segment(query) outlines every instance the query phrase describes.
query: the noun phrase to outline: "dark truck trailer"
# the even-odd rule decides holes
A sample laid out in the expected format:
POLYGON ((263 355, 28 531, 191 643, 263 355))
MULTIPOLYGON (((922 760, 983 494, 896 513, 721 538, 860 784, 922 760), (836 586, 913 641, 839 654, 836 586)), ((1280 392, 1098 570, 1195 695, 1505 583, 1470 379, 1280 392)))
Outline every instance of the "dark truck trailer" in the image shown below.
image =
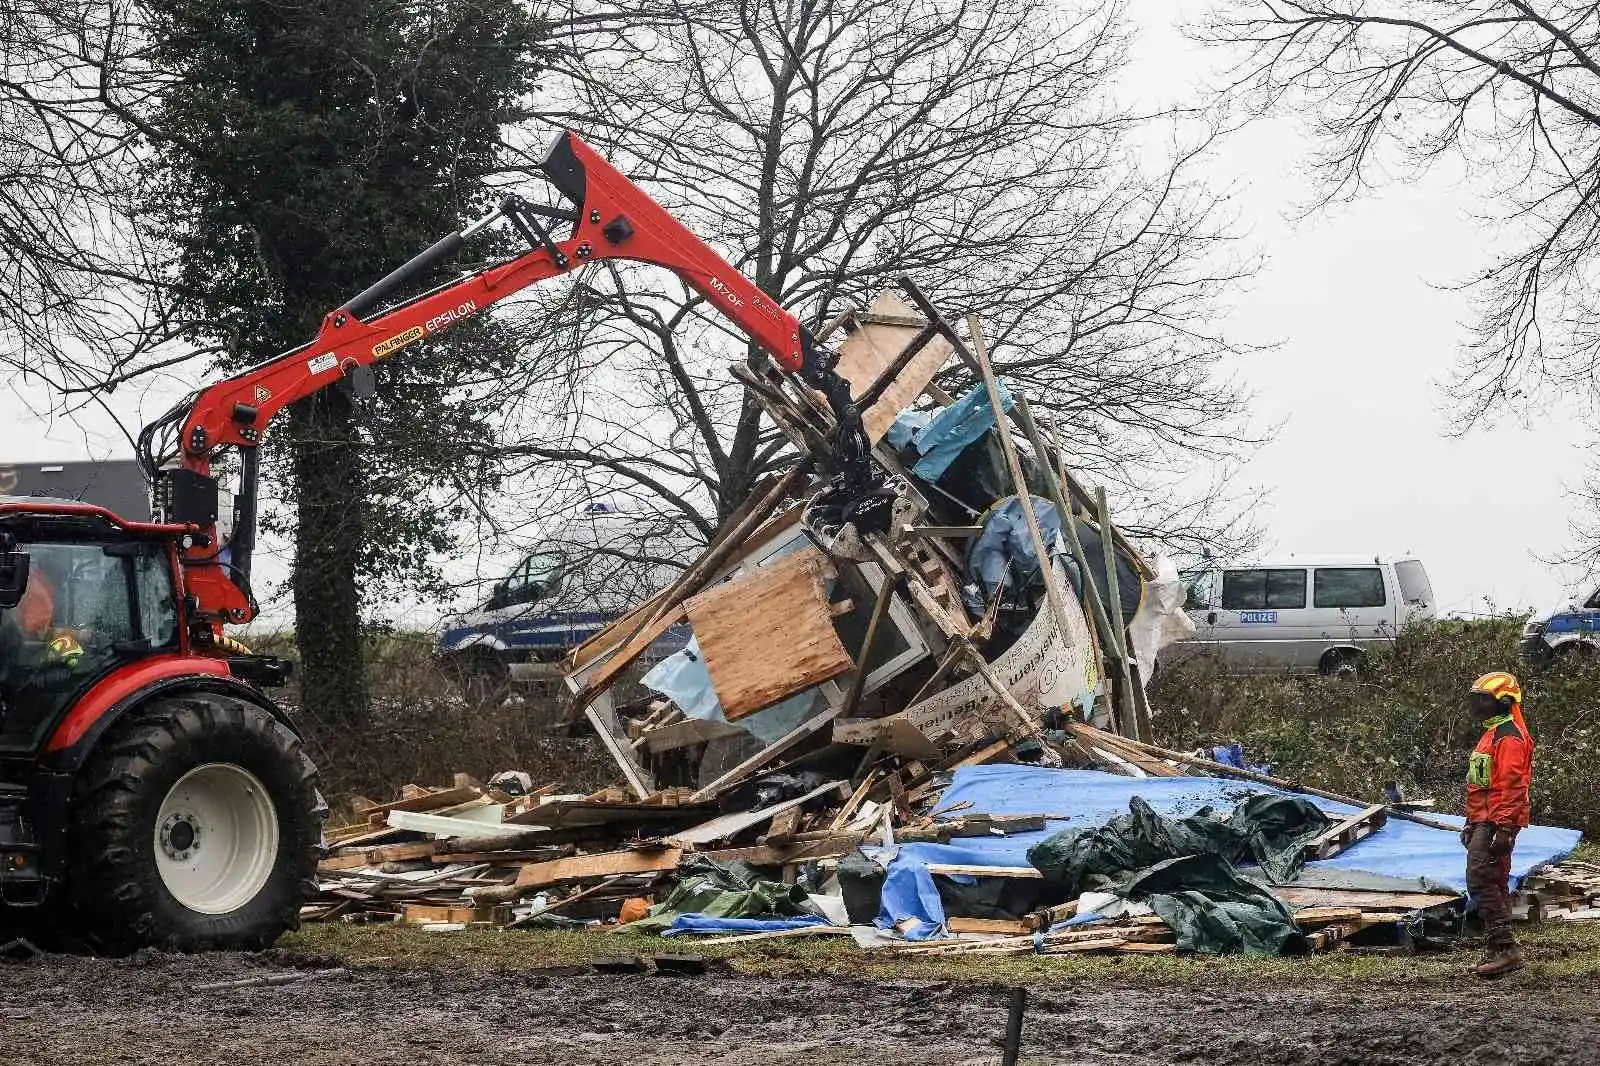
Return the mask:
POLYGON ((147 483, 138 462, 132 458, 95 461, 0 463, 0 496, 27 497, 43 497, 77 501, 101 506, 129 520, 149 521, 152 514, 147 483))

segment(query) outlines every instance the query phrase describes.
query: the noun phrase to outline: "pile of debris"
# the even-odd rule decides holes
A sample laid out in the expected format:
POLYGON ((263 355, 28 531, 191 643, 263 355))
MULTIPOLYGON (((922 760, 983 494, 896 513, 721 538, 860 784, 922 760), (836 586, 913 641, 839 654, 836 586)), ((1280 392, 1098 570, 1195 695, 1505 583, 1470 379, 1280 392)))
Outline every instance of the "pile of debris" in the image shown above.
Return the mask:
MULTIPOLYGON (((1105 492, 1080 485, 1050 428, 992 372, 977 319, 960 335, 909 281, 862 313, 845 313, 818 337, 839 336, 837 370, 851 382, 875 463, 895 495, 888 528, 858 528, 818 470, 832 469, 835 429, 828 406, 793 375, 739 363, 731 370, 800 455, 793 467, 760 485, 680 578, 574 651, 566 679, 574 718, 587 718, 619 768, 620 788, 568 796, 514 774, 366 805, 361 823, 335 831, 311 919, 408 919, 447 929, 481 921, 522 926, 562 924, 760 937, 849 933, 865 947, 928 952, 1248 950, 1323 950, 1362 934, 1405 942, 1427 917, 1459 914, 1459 892, 1415 875, 1403 859, 1455 839, 1456 827, 1395 806, 1370 805, 1152 744, 1142 674, 1163 644, 1192 632, 1172 563, 1145 559, 1112 522, 1105 492), (1231 859, 1208 854, 1210 836, 1227 836, 1207 805, 1263 794, 1315 796, 1275 811, 1294 825, 1264 825, 1274 868, 1315 867, 1264 889, 1239 877, 1232 863, 1262 861, 1235 832, 1231 859), (690 631, 686 644, 644 674, 645 699, 622 700, 617 683, 657 640, 690 631), (1087 844, 1071 834, 1093 831, 1104 852, 1093 869, 1036 857, 1087 844), (958 398, 943 391, 955 356, 976 385, 958 398), (1380 859, 1334 870, 1352 847, 1380 859), (1249 906, 1255 927, 1230 915, 1249 906)), ((1518 845, 1554 859, 1576 842, 1525 833, 1518 845)))

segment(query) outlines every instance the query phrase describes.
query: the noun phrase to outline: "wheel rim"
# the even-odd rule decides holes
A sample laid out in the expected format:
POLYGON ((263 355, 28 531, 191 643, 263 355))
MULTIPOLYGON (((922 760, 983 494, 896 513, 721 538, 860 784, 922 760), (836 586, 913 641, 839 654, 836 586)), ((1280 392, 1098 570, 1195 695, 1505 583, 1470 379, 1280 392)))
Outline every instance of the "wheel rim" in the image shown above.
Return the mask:
POLYGON ((157 869, 166 888, 177 901, 190 910, 208 914, 225 914, 246 905, 264 887, 274 866, 278 841, 278 822, 274 804, 259 779, 242 767, 229 763, 208 763, 193 768, 175 783, 162 802, 156 821, 154 845, 157 869))

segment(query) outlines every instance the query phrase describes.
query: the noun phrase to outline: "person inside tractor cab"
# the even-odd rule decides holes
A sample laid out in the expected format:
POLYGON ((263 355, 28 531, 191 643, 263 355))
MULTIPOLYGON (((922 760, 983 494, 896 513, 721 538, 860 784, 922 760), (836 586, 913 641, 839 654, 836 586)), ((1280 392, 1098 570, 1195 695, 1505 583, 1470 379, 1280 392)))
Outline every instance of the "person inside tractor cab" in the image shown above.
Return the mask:
POLYGON ((120 559, 107 555, 100 544, 34 543, 25 545, 30 557, 28 583, 15 609, 0 610, 0 741, 28 739, 69 695, 118 659, 116 643, 131 637, 127 585, 120 559))
POLYGON ((36 663, 42 666, 59 665, 71 670, 78 666, 83 656, 82 633, 66 625, 60 613, 66 605, 60 602, 69 574, 70 560, 65 559, 49 545, 40 545, 31 555, 30 573, 27 587, 15 611, 15 622, 23 640, 42 646, 36 663))

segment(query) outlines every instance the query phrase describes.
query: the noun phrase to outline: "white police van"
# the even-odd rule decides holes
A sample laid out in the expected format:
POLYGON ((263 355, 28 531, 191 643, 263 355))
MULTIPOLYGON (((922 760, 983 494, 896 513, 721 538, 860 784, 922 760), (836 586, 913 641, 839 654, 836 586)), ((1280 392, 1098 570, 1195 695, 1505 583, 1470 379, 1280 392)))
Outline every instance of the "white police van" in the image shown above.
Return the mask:
POLYGON ((1181 573, 1188 593, 1185 608, 1197 627, 1193 637, 1162 649, 1162 665, 1208 653, 1227 669, 1243 672, 1314 672, 1342 676, 1352 675, 1364 651, 1390 639, 1410 620, 1434 615, 1433 592, 1425 569, 1419 560, 1348 556, 1292 556, 1244 565, 1206 567, 1181 573))
POLYGON ((1585 600, 1571 602, 1563 607, 1529 619, 1522 632, 1521 652, 1524 659, 1533 665, 1545 665, 1557 658, 1569 655, 1590 656, 1600 649, 1600 589, 1595 589, 1585 600))

